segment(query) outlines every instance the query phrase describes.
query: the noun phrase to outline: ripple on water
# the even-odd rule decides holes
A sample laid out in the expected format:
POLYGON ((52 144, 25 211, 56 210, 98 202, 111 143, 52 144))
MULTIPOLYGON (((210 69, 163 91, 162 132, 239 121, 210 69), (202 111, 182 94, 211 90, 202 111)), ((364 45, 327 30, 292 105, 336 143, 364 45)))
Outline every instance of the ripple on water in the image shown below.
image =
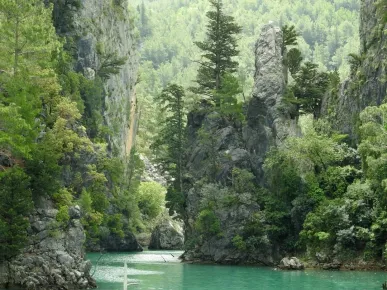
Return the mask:
MULTIPOLYGON (((123 281, 125 273, 125 270, 123 267, 105 266, 99 266, 96 271, 94 275, 95 278, 100 281, 107 282, 116 282, 123 281)), ((165 272, 157 271, 143 270, 131 268, 127 268, 126 270, 126 274, 129 276, 155 275, 163 275, 164 273, 165 272)), ((134 279, 128 278, 128 282, 131 283, 137 283, 141 281, 138 279, 134 279)))

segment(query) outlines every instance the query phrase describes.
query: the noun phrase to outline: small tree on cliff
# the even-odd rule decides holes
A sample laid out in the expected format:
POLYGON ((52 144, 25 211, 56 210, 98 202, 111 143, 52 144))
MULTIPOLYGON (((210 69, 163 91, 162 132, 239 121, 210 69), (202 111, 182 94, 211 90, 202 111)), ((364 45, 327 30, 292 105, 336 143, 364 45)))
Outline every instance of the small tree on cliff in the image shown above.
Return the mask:
POLYGON ((0 199, 0 263, 5 260, 8 260, 17 255, 21 249, 25 246, 28 238, 27 233, 27 229, 29 225, 28 216, 29 211, 32 209, 32 196, 29 187, 29 178, 19 167, 14 167, 0 173, 0 199))
POLYGON ((185 119, 184 105, 185 93, 183 87, 173 84, 169 84, 162 92, 158 98, 158 100, 162 110, 166 116, 163 127, 155 141, 151 147, 158 153, 158 158, 162 163, 164 170, 168 172, 171 178, 166 197, 167 201, 167 206, 171 212, 183 213, 184 198, 183 193, 183 159, 185 140, 185 119))
MULTIPOLYGON (((203 52, 201 61, 198 61, 200 65, 196 81, 198 83, 198 87, 192 89, 195 93, 208 95, 213 97, 213 93, 219 91, 222 87, 222 80, 226 74, 235 73, 238 63, 232 59, 239 54, 237 47, 237 40, 236 35, 241 32, 241 27, 234 23, 234 18, 224 14, 222 0, 208 0, 214 9, 213 11, 208 11, 206 15, 209 20, 207 27, 206 40, 202 42, 194 42, 203 52)), ((215 100, 218 105, 219 101, 215 100)))

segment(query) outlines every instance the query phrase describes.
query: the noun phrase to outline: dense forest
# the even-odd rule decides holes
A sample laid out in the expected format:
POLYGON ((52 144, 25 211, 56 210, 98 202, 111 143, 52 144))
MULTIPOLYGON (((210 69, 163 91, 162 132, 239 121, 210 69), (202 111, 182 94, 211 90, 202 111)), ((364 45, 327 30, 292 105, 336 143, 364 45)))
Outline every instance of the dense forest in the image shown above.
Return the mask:
MULTIPOLYGON (((241 91, 238 97, 241 100, 250 98, 253 85, 254 65, 254 46, 261 29, 262 25, 272 21, 278 25, 295 25, 297 31, 301 34, 298 40, 298 46, 304 58, 319 65, 319 69, 332 71, 337 69, 342 79, 349 75, 348 55, 359 51, 359 14, 360 4, 358 0, 312 1, 241 1, 224 1, 225 12, 233 16, 242 29, 238 39, 240 54, 234 59, 239 63, 236 75, 240 83, 241 91)), ((204 12, 209 10, 210 6, 209 2, 205 0, 183 1, 146 1, 136 0, 132 2, 139 15, 137 19, 141 38, 139 48, 141 56, 140 78, 137 91, 143 115, 139 139, 139 150, 150 154, 148 147, 151 139, 155 136, 159 119, 152 117, 156 109, 153 99, 170 82, 176 83, 186 88, 191 86, 196 76, 200 51, 194 42, 203 40, 205 36, 206 17, 204 12)), ((187 100, 187 104, 191 107, 195 104, 195 96, 191 94, 187 100)))
MULTIPOLYGON (((110 141, 118 135, 120 123, 117 118, 113 124, 107 124, 106 113, 110 101, 104 97, 108 92, 107 82, 118 74, 127 61, 128 56, 118 56, 116 52, 104 51, 103 42, 99 42, 98 57, 102 60, 89 77, 77 67, 76 42, 80 37, 72 24, 74 16, 81 7, 79 0, 63 6, 54 1, 55 5, 36 0, 0 1, 0 165, 0 261, 7 261, 15 257, 26 244, 30 225, 26 217, 34 212, 34 204, 44 203, 53 204, 55 214, 53 222, 48 225, 48 232, 52 237, 71 227, 71 208, 78 205, 82 212, 81 222, 87 234, 87 248, 97 250, 102 239, 112 235, 122 239, 132 232, 150 231, 156 218, 163 212, 164 191, 162 186, 153 182, 139 182, 144 166, 134 148, 128 156, 123 156, 120 146, 110 141)), ((104 10, 128 11, 117 4, 107 4, 104 10)), ((134 36, 134 27, 129 27, 130 34, 134 36)), ((128 111, 125 118, 130 118, 128 111)))

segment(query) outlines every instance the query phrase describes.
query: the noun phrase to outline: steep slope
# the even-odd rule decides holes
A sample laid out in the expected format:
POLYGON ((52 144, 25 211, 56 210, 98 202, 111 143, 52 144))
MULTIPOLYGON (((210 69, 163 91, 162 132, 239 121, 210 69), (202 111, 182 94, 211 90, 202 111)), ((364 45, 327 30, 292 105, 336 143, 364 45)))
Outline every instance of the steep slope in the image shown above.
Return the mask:
POLYGON ((126 62, 120 69, 117 74, 111 74, 104 82, 105 93, 103 118, 106 124, 113 132, 109 135, 109 139, 112 150, 116 150, 121 157, 129 156, 132 146, 134 137, 136 130, 136 117, 137 119, 135 92, 134 88, 137 78, 138 58, 136 54, 136 36, 133 28, 134 24, 134 15, 129 14, 127 6, 127 1, 102 1, 95 0, 91 1, 82 1, 82 7, 74 16, 74 32, 79 38, 77 41, 77 62, 76 69, 92 80, 101 70, 108 68, 109 62, 114 59, 122 59, 126 62))
MULTIPOLYGON (((108 140, 107 160, 113 157, 122 160, 124 166, 128 166, 129 156, 136 133, 137 112, 134 87, 137 77, 138 58, 136 52, 136 38, 132 16, 129 11, 127 1, 66 1, 54 0, 45 2, 52 2, 54 6, 54 20, 58 34, 66 39, 66 45, 75 60, 75 71, 80 73, 88 80, 94 80, 98 77, 102 80, 103 92, 103 100, 100 113, 102 118, 97 125, 106 129, 104 136, 108 140)), ((103 181, 103 194, 110 198, 109 186, 113 183, 106 168, 99 172, 95 169, 100 159, 101 139, 94 140, 89 127, 85 128, 79 122, 71 126, 82 138, 89 149, 80 152, 74 151, 66 155, 66 161, 61 161, 62 171, 58 182, 73 195, 74 203, 68 207, 60 207, 54 192, 45 192, 45 196, 34 197, 34 208, 29 218, 28 243, 18 256, 0 265, 0 285, 21 287, 28 289, 83 289, 96 287, 94 280, 91 276, 91 263, 85 260, 85 246, 86 236, 84 228, 84 209, 77 205, 82 190, 96 183, 91 174, 103 181), (60 224, 60 215, 65 216, 65 222, 60 224)), ((123 247, 127 250, 140 250, 139 246, 131 232, 123 236, 109 236, 108 242, 103 245, 107 247, 123 247)), ((87 115, 87 102, 97 102, 97 92, 85 94, 88 98, 79 103, 85 103, 87 115)), ((111 214, 116 214, 110 205, 111 214)), ((124 167, 124 173, 127 174, 128 169, 124 167)), ((59 196, 59 200, 69 198, 59 196)), ((41 132, 42 136, 47 132, 41 132)))
POLYGON ((381 1, 373 0, 361 0, 360 28, 360 38, 361 48, 358 55, 352 59, 351 76, 343 83, 340 91, 337 96, 331 96, 326 101, 326 105, 323 109, 323 115, 333 114, 335 121, 333 122, 338 130, 349 135, 352 140, 356 143, 358 138, 356 131, 358 123, 358 115, 366 106, 375 105, 380 105, 383 101, 386 95, 387 85, 385 79, 387 71, 386 61, 387 47, 387 39, 384 31, 386 26, 381 19, 381 11, 382 7, 377 8, 377 4, 381 1))
POLYGON ((286 86, 283 66, 282 43, 282 31, 272 23, 263 27, 255 48, 256 64, 255 83, 251 100, 247 106, 246 125, 236 122, 228 122, 215 113, 207 114, 205 108, 201 111, 190 113, 188 117, 188 127, 191 152, 188 165, 188 169, 192 177, 190 181, 193 186, 188 192, 186 199, 187 210, 186 229, 188 244, 193 243, 195 246, 184 255, 186 260, 207 260, 222 263, 259 263, 267 265, 273 264, 278 255, 275 248, 264 234, 252 243, 253 252, 237 247, 237 237, 242 235, 249 228, 259 227, 260 206, 253 183, 263 186, 263 162, 269 147, 278 144, 287 136, 298 133, 296 120, 291 120, 289 114, 280 110, 282 99, 286 86), (214 168, 217 168, 214 180, 207 180, 208 176, 212 176, 214 168), (209 135, 203 138, 203 133, 199 133, 200 128, 209 135), (205 238, 197 240, 198 232, 205 238), (247 173, 244 168, 255 174, 247 173), (241 170, 235 171, 235 166, 241 170))

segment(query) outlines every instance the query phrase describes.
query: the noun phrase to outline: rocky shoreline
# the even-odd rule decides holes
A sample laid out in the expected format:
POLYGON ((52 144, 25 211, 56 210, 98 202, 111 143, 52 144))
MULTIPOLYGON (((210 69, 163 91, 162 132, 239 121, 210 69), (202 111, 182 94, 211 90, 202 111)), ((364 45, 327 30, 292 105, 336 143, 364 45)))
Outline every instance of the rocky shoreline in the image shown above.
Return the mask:
POLYGON ((71 207, 69 211, 70 219, 66 228, 59 228, 56 221, 57 210, 49 199, 44 199, 39 202, 40 205, 30 217, 29 240, 29 244, 25 248, 22 253, 10 262, 6 263, 0 264, 0 287, 8 287, 15 286, 30 290, 85 289, 96 288, 95 280, 91 277, 90 272, 92 266, 90 261, 84 260, 85 254, 83 246, 86 237, 82 225, 80 221, 81 213, 79 206, 71 207))
MULTIPOLYGON (((271 265, 266 265, 262 263, 246 262, 240 262, 234 263, 230 261, 227 262, 223 261, 217 262, 209 260, 191 259, 187 259, 183 254, 180 258, 182 261, 182 263, 191 264, 224 265, 247 266, 268 267, 277 270, 316 270, 339 271, 387 271, 386 265, 382 261, 377 261, 367 262, 361 259, 357 260, 341 262, 336 260, 329 262, 321 263, 317 261, 306 260, 298 259, 296 258, 295 267, 281 265, 281 262, 286 258, 282 259, 279 263, 275 263, 271 265)), ((286 259, 291 260, 295 258, 295 257, 288 258, 286 259)))

